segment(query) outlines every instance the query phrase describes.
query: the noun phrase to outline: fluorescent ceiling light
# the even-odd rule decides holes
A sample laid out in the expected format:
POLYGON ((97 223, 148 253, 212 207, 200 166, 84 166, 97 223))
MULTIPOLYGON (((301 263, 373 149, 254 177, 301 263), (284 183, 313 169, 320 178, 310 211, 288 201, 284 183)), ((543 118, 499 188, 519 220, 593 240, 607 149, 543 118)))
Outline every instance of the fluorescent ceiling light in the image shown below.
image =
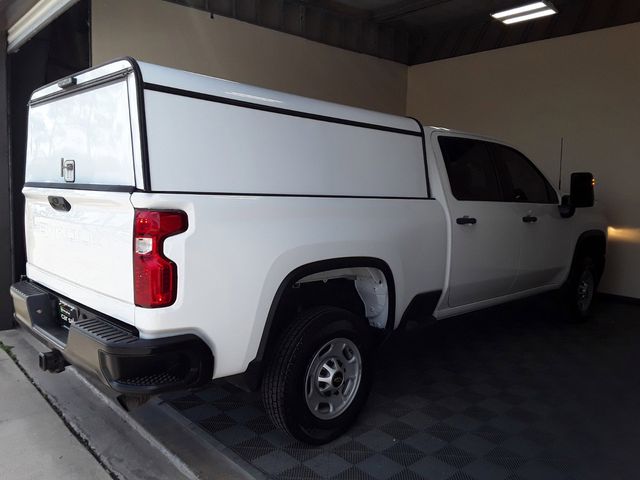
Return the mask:
POLYGON ((534 19, 548 16, 557 13, 556 9, 549 1, 545 0, 546 1, 540 1, 492 14, 491 16, 495 19, 502 21, 504 24, 508 25, 534 19))
POLYGON ((544 2, 537 2, 534 3, 511 9, 499 12, 491 15, 494 19, 500 19, 516 15, 527 12, 544 8, 548 8, 544 2))
POLYGON ((503 23, 508 25, 525 21, 543 17, 552 15, 558 12, 549 8, 541 11, 534 12, 529 14, 513 17, 507 18, 503 20, 503 23))

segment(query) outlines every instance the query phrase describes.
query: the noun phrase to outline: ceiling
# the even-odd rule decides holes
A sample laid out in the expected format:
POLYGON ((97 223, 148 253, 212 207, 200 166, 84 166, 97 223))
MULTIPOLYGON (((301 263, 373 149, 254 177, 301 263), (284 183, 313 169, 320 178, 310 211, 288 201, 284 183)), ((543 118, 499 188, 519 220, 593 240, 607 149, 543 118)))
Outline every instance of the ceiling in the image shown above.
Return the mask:
MULTIPOLYGON (((338 47, 412 65, 483 51, 640 21, 640 0, 551 0, 559 13, 553 16, 509 26, 492 19, 490 13, 528 3, 533 0, 164 0, 244 21, 338 47)), ((0 29, 5 29, 33 6, 38 0, 0 0, 0 29)))
POLYGON ((327 44, 392 60, 411 65, 529 42, 640 21, 640 0, 551 0, 559 13, 553 16, 509 26, 492 19, 489 14, 528 3, 533 0, 165 0, 300 36, 327 44))

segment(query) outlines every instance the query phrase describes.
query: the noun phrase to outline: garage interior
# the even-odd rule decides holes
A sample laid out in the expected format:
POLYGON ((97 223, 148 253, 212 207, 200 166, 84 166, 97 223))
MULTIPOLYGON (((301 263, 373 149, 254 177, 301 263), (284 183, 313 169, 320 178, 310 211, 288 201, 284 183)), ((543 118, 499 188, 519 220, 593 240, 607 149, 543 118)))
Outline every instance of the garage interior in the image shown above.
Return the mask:
POLYGON ((636 456, 640 438, 636 407, 640 401, 640 378, 633 367, 639 359, 640 279, 640 195, 636 192, 640 170, 640 96, 636 93, 640 82, 640 4, 634 0, 552 0, 557 15, 506 26, 489 15, 527 2, 514 0, 135 0, 56 1, 0 1, 0 111, 7 111, 0 121, 0 260, 5 267, 0 272, 0 328, 12 328, 9 285, 25 271, 22 214, 26 104, 31 90, 68 74, 125 55, 150 62, 306 96, 416 118, 426 125, 437 125, 498 138, 520 147, 555 184, 567 187, 571 171, 592 171, 597 179, 596 198, 610 221, 606 271, 600 289, 603 294, 593 319, 586 325, 566 325, 554 313, 553 298, 542 298, 466 316, 434 325, 416 324, 387 343, 378 357, 378 373, 367 409, 346 436, 324 447, 307 447, 287 439, 268 422, 258 397, 219 380, 205 390, 166 395, 166 402, 196 425, 206 439, 257 478, 476 479, 635 478, 639 465, 636 456), (16 26, 31 10, 56 3, 64 5, 39 26, 35 20, 32 33, 15 43, 16 26))

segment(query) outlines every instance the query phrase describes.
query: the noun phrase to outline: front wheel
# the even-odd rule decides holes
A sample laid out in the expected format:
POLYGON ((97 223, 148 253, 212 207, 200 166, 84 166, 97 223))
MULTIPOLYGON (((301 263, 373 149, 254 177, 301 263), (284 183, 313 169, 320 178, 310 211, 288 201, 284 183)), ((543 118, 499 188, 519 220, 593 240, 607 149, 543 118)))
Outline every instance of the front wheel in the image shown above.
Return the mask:
POLYGON ((262 389, 264 405, 272 421, 296 439, 313 444, 327 443, 340 435, 352 424, 368 397, 371 373, 370 356, 371 344, 369 331, 363 319, 346 310, 329 306, 314 308, 301 313, 283 334, 273 358, 266 372, 262 389))
POLYGON ((562 294, 565 307, 569 320, 575 322, 584 322, 590 315, 598 281, 597 273, 593 259, 588 255, 577 260, 572 267, 569 278, 564 286, 562 294))

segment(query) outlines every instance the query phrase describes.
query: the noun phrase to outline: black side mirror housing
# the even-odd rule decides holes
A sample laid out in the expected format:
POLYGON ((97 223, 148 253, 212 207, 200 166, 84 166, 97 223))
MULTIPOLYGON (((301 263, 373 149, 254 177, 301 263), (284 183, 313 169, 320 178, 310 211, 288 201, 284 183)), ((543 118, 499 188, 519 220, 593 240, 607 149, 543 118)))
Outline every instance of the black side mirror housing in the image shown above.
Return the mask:
POLYGON ((570 197, 569 201, 571 206, 577 208, 582 208, 593 207, 594 203, 594 187, 595 181, 592 173, 588 172, 577 172, 571 174, 570 197))

